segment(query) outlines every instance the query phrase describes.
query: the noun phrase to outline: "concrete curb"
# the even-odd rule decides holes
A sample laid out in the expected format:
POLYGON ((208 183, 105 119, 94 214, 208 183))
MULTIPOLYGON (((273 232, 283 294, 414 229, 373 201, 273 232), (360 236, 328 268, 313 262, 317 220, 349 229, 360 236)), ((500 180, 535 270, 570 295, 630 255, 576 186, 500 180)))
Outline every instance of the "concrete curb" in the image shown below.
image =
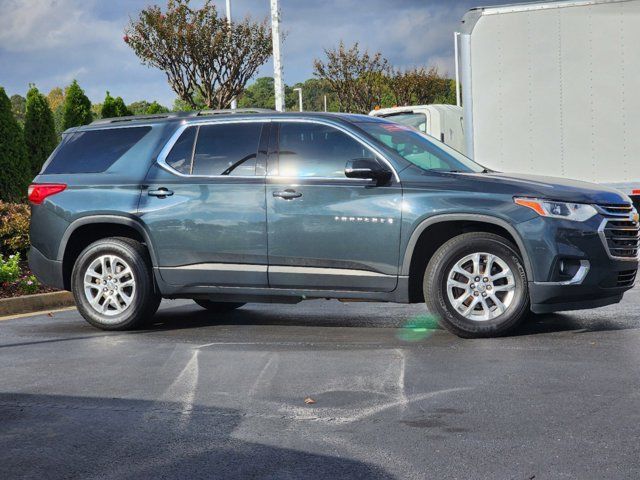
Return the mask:
POLYGON ((6 316, 60 308, 72 306, 75 304, 72 292, 64 291, 55 292, 40 294, 28 295, 14 298, 0 299, 0 316, 6 316))

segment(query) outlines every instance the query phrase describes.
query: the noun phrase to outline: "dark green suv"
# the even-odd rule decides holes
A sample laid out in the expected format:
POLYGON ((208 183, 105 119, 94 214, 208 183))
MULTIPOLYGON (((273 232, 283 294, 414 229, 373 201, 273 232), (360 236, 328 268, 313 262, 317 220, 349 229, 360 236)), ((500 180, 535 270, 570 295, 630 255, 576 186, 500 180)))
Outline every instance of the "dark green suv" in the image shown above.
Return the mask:
POLYGON ((30 265, 43 282, 73 292, 81 314, 93 325, 109 330, 134 328, 154 315, 161 298, 191 298, 214 313, 235 309, 247 302, 296 302, 317 297, 406 303, 424 302, 445 328, 463 337, 498 336, 517 325, 530 310, 537 312, 590 308, 619 302, 624 292, 633 287, 638 263, 638 218, 629 198, 617 191, 590 184, 549 178, 503 174, 485 169, 445 145, 410 128, 372 117, 343 114, 238 113, 183 114, 104 120, 68 131, 29 189, 33 206, 30 265))

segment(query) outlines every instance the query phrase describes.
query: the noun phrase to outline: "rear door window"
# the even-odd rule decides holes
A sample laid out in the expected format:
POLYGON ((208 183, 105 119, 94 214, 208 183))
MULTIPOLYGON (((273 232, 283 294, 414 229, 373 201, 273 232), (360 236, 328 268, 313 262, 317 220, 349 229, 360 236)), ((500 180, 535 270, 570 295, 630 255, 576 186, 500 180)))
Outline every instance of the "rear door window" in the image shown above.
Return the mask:
POLYGON ((104 172, 123 156, 152 129, 148 126, 143 127, 133 127, 83 131, 73 133, 58 149, 44 169, 43 174, 60 174, 93 173, 104 172))
POLYGON ((254 176, 256 172, 256 163, 261 133, 264 122, 224 123, 200 126, 198 133, 191 174, 205 176, 218 176, 222 175, 237 176, 254 176))

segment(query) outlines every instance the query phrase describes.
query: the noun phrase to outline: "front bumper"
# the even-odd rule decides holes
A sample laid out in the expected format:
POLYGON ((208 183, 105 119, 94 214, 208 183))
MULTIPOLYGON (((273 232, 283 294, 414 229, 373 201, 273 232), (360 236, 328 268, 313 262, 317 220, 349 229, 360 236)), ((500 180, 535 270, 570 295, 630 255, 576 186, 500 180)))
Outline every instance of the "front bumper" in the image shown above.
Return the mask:
POLYGON ((29 266, 31 270, 36 276, 41 283, 59 289, 65 289, 63 275, 62 262, 50 259, 45 256, 36 248, 31 246, 28 257, 29 261, 29 266))
POLYGON ((621 259, 612 257, 598 231, 603 219, 600 215, 586 222, 574 222, 555 219, 537 218, 519 225, 520 232, 527 249, 532 268, 529 283, 531 310, 536 313, 595 308, 619 302, 627 290, 633 288, 638 265, 638 258, 621 259), (588 272, 575 282, 559 276, 559 267, 562 261, 582 262, 589 265, 588 272))

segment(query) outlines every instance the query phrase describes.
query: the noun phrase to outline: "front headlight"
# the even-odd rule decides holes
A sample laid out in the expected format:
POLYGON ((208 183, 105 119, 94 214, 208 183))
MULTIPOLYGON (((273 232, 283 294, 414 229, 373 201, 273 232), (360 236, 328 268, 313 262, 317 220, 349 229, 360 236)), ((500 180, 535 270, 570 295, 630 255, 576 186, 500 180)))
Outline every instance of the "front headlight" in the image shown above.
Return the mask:
POLYGON ((559 202, 549 200, 519 197, 515 197, 514 202, 519 205, 530 208, 540 215, 546 217, 557 218, 582 222, 588 220, 598 213, 592 205, 576 203, 559 202))

